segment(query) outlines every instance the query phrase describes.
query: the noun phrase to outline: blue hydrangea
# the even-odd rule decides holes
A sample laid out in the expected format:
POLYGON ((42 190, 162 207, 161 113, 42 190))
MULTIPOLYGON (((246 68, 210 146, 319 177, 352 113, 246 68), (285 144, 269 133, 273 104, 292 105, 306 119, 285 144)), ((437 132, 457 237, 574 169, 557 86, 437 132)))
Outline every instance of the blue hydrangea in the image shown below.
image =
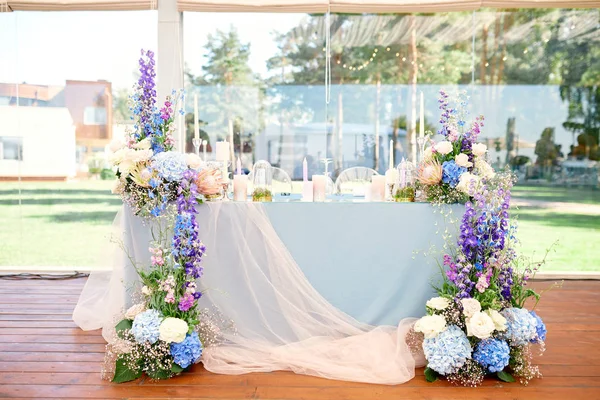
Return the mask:
POLYGON ((426 338, 423 342, 423 350, 428 363, 428 367, 442 375, 447 375, 455 372, 465 364, 466 360, 471 358, 472 349, 468 339, 463 331, 455 325, 450 325, 447 329, 433 338, 426 338))
POLYGON ((507 308, 500 313, 507 319, 507 328, 503 335, 503 337, 515 345, 524 345, 535 339, 537 336, 537 319, 529 313, 526 309, 516 308, 507 308))
POLYGON ((452 187, 456 187, 459 182, 461 175, 468 170, 464 167, 458 166, 453 159, 450 161, 445 161, 442 165, 443 172, 442 177, 442 181, 447 184, 448 184, 452 187))
POLYGON ((159 339, 159 329, 162 319, 161 315, 157 310, 151 309, 138 314, 135 318, 132 325, 131 331, 135 339, 139 343, 149 342, 153 344, 159 339))
POLYGON ((155 169, 160 177, 169 181, 178 181, 182 179, 184 172, 188 169, 185 155, 182 153, 171 151, 162 152, 155 155, 152 160, 152 168, 155 169))
POLYGON ((532 342, 546 341, 547 330, 545 325, 541 318, 533 311, 530 311, 530 314, 535 318, 537 323, 536 328, 536 336, 535 338, 530 341, 532 342))
POLYGON ((473 354, 473 359, 490 372, 493 373, 501 371, 509 364, 510 354, 510 350, 506 341, 492 338, 480 341, 477 345, 474 353, 473 354))
POLYGON ((178 343, 171 343, 170 348, 174 361, 178 365, 183 368, 186 368, 197 361, 198 361, 202 353, 203 348, 198 335, 196 331, 191 334, 188 334, 182 342, 178 343))

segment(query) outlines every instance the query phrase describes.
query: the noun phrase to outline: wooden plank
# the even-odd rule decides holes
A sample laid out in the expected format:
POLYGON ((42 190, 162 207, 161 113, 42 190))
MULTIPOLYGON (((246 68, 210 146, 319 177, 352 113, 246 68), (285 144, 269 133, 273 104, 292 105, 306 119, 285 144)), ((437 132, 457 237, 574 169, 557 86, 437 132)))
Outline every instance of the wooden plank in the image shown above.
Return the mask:
POLYGON ((16 342, 10 343, 0 343, 0 353, 5 352, 25 352, 48 353, 57 352, 96 353, 104 353, 106 344, 100 343, 78 343, 30 343, 22 342, 22 339, 18 338, 16 342))
POLYGON ((20 352, 17 351, 13 352, 4 352, 0 353, 0 362, 6 361, 10 362, 11 361, 28 362, 32 361, 41 362, 52 362, 50 363, 59 362, 102 362, 104 359, 104 352, 99 352, 93 353, 89 352, 85 353, 63 352, 50 352, 40 353, 20 352))
POLYGON ((18 321, 0 320, 0 328, 27 328, 33 325, 37 328, 79 328, 73 321, 58 321, 54 320, 36 321, 29 321, 31 320, 23 321, 18 321))
POLYGON ((29 328, 4 328, 0 327, 0 336, 7 335, 37 335, 45 333, 49 335, 97 335, 97 331, 84 331, 78 328, 37 328, 33 327, 29 328))
POLYGON ((91 331, 91 334, 83 335, 78 334, 76 335, 59 335, 43 334, 43 332, 38 332, 38 334, 20 335, 0 335, 0 343, 13 343, 17 342, 28 343, 72 343, 76 344, 79 343, 86 344, 84 343, 97 344, 106 344, 104 338, 100 335, 99 331, 91 331))
POLYGON ((87 372, 100 373, 102 363, 98 362, 32 362, 10 361, 0 361, 0 372, 42 372, 46 373, 51 372, 87 372))

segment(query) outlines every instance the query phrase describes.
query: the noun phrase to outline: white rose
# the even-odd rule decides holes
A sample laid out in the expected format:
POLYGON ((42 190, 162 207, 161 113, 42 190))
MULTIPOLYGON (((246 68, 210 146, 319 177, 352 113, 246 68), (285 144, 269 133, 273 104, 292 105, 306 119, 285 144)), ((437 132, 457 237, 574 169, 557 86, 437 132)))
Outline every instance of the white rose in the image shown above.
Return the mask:
POLYGON ((148 149, 144 150, 132 150, 129 156, 130 159, 136 162, 148 161, 153 155, 153 151, 148 149))
POLYGON ((151 289, 147 286, 143 286, 141 290, 142 294, 147 295, 147 296, 151 294, 152 293, 151 289))
POLYGON ((506 318, 497 311, 492 309, 489 309, 484 312, 492 319, 492 320, 494 324, 497 331, 505 331, 507 326, 507 322, 506 318))
POLYGON ((463 307, 463 314, 468 318, 472 317, 474 314, 481 311, 481 305, 478 300, 471 298, 466 298, 461 300, 461 303, 463 307))
POLYGON ((456 164, 462 167, 470 167, 473 165, 472 162, 469 161, 469 159, 468 155, 462 153, 455 156, 455 160, 456 164))
POLYGON ((185 338, 189 328, 187 322, 177 318, 168 317, 164 319, 159 327, 159 338, 167 343, 178 343, 182 342, 185 338))
POLYGON ((493 178, 495 176, 495 172, 493 168, 484 160, 480 158, 476 158, 475 163, 475 168, 478 174, 479 175, 484 178, 489 179, 493 178))
POLYGON ((438 310, 443 310, 447 308, 450 304, 450 302, 447 298, 441 297, 434 297, 427 301, 426 306, 433 309, 438 310))
POLYGON ((202 159, 197 155, 192 153, 188 153, 187 155, 186 153, 186 162, 189 167, 193 169, 196 169, 200 167, 202 163, 202 159))
POLYGON ((439 315, 433 315, 431 316, 425 316, 420 319, 415 323, 414 328, 415 332, 422 332, 426 338, 433 338, 446 329, 446 321, 444 317, 439 315))
POLYGON ((125 315, 124 315, 126 319, 133 320, 136 316, 142 312, 146 311, 146 309, 145 304, 141 303, 132 306, 126 311, 125 315))
POLYGON ((126 158, 127 153, 129 149, 125 148, 120 148, 109 156, 109 161, 112 165, 117 166, 126 158))
POLYGON ((113 153, 125 147, 127 145, 126 144, 123 140, 119 139, 115 139, 111 141, 109 145, 109 150, 113 153))
POLYGON ((484 155, 487 151, 487 146, 481 143, 476 143, 472 145, 472 152, 475 156, 480 157, 484 155))
POLYGON ((453 151, 453 146, 451 142, 447 141, 442 141, 434 145, 435 151, 443 155, 445 155, 453 151))
POLYGON ((473 192, 475 192, 479 189, 480 179, 479 177, 468 172, 465 172, 460 176, 458 185, 456 187, 457 190, 468 195, 473 195, 471 188, 471 185, 473 185, 473 192))
POLYGON ((494 322, 491 317, 487 314, 483 312, 476 312, 474 315, 466 320, 467 336, 474 336, 480 339, 485 339, 490 337, 492 333, 496 328, 494 322))
POLYGON ((146 138, 134 144, 133 146, 135 149, 146 150, 150 149, 151 147, 151 141, 149 137, 146 137, 146 138))

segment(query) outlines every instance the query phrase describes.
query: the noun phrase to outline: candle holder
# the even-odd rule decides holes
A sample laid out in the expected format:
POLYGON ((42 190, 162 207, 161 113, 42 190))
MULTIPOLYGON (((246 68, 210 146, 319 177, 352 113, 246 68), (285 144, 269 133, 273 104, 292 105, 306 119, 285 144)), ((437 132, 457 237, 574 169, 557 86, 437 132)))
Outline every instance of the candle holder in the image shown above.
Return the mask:
POLYGON ((202 140, 203 154, 203 160, 206 161, 207 159, 206 152, 207 154, 207 147, 208 141, 206 140, 202 140))
POLYGON ((272 192, 271 188, 272 182, 272 175, 273 173, 271 164, 267 161, 261 160, 254 164, 253 171, 253 185, 252 202, 272 202, 272 192))
POLYGON ((414 165, 411 161, 403 160, 398 166, 398 181, 397 188, 394 194, 394 201, 399 202, 415 202, 415 194, 416 190, 415 185, 416 170, 414 165))
MULTIPOLYGON (((199 157, 200 153, 200 146, 202 142, 199 138, 194 138, 192 139, 192 143, 193 145, 195 150, 195 154, 199 157)), ((205 159, 204 161, 206 161, 205 159)))
POLYGON ((209 161, 204 163, 206 168, 214 169, 220 171, 223 183, 222 185, 223 189, 223 196, 222 201, 228 201, 230 192, 231 181, 229 177, 228 166, 229 168, 230 162, 228 161, 209 161))

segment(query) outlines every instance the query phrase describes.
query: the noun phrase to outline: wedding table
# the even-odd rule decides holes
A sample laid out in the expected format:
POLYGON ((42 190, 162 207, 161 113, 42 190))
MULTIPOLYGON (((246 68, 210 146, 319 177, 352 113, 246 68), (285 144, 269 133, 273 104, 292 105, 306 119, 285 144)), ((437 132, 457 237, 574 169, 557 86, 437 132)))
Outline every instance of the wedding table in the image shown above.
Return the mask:
MULTIPOLYGON (((443 245, 443 232, 448 228, 451 233, 457 224, 453 221, 462 215, 462 205, 447 206, 452 212, 450 218, 444 217, 440 210, 426 203, 399 203, 331 202, 319 203, 292 201, 267 203, 208 203, 199 207, 198 220, 202 240, 204 224, 217 209, 220 214, 210 232, 223 230, 223 239, 215 240, 216 248, 208 248, 204 269, 209 288, 220 291, 223 296, 236 289, 221 277, 214 276, 215 269, 226 271, 233 266, 223 262, 240 243, 229 242, 227 231, 232 227, 244 225, 244 209, 263 208, 277 234, 312 286, 331 304, 361 322, 373 325, 394 325, 406 317, 417 317, 424 314, 424 302, 434 294, 433 285, 439 277, 439 267, 434 257, 424 255, 433 247, 437 249, 438 261, 443 245)), ((144 264, 149 262, 148 244, 151 239, 151 229, 128 209, 124 208, 122 218, 123 240, 131 255, 139 263, 144 264)), ((138 279, 134 268, 126 268, 122 280, 129 286, 138 279)), ((231 280, 242 279, 226 272, 223 276, 231 280)), ((230 264, 242 262, 231 259, 230 264)))

